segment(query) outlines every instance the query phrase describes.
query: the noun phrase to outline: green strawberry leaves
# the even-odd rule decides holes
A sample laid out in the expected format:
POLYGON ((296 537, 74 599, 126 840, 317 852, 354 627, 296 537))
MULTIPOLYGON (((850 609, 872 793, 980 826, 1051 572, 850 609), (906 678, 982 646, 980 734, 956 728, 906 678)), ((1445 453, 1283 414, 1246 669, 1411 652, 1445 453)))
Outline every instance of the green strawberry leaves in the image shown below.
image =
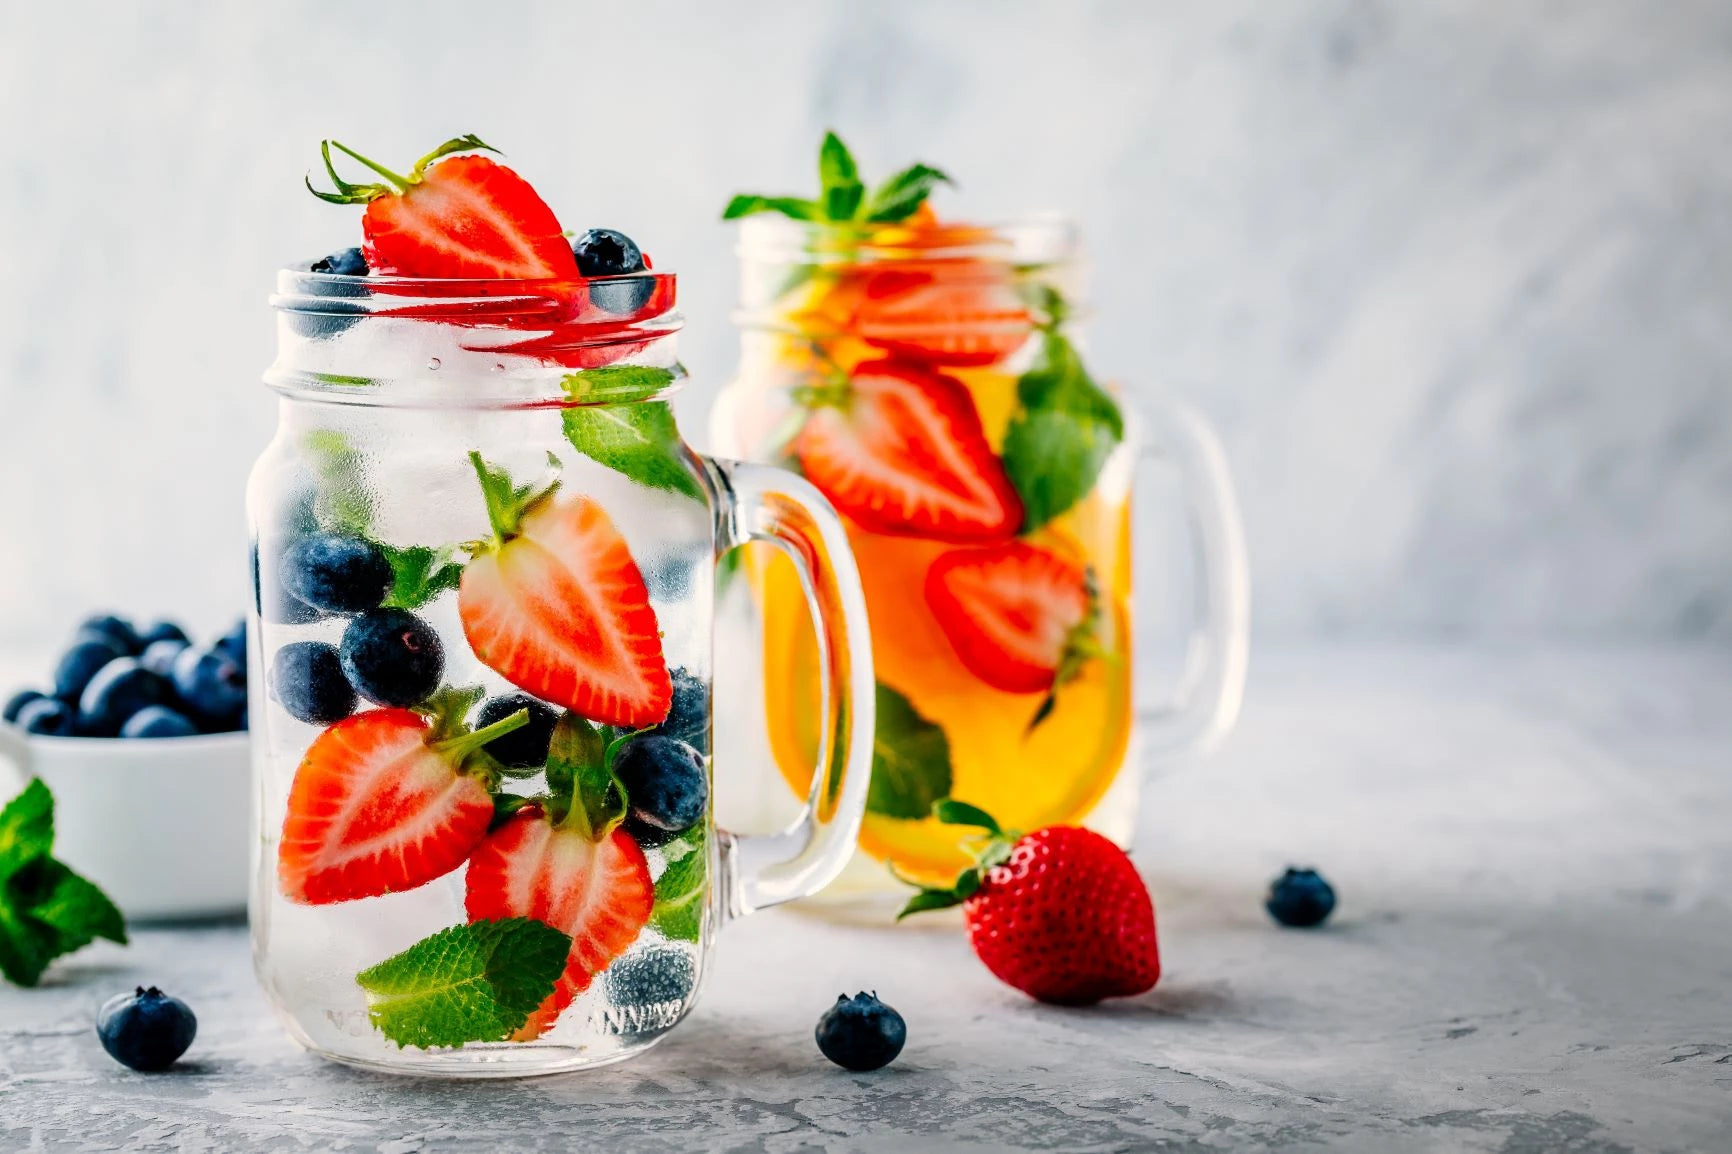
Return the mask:
POLYGON ((355 980, 367 994, 370 1020, 385 1036, 402 1047, 454 1047, 470 1042, 504 1041, 524 1025, 531 1013, 552 993, 573 944, 570 936, 534 918, 513 918, 458 925, 435 933, 391 958, 359 973, 355 980))
POLYGON ((669 939, 697 942, 701 935, 707 890, 708 857, 706 841, 701 827, 683 839, 669 844, 664 851, 671 860, 653 887, 655 901, 650 923, 669 939))
POLYGON ((1020 405, 1007 430, 1002 449, 1003 466, 1024 507, 1023 533, 1033 531, 1069 510, 1090 492, 1104 464, 1124 438, 1123 418, 1114 399, 1091 378, 1071 342, 1055 329, 1046 330, 1036 362, 1018 379, 1017 392, 1020 405))
POLYGON ((992 868, 1009 860, 1021 833, 1004 830, 990 814, 976 806, 953 799, 943 799, 933 804, 929 815, 946 824, 976 827, 984 832, 972 838, 974 864, 960 872, 951 887, 929 887, 910 882, 918 888, 896 917, 898 921, 913 914, 961 905, 980 890, 992 868))
POLYGON ((867 800, 867 812, 898 819, 915 820, 927 817, 935 803, 949 794, 953 782, 948 738, 940 727, 918 713, 906 697, 882 683, 877 686, 873 765, 867 800))
POLYGON ((590 841, 600 841, 627 816, 627 798, 612 768, 614 750, 620 739, 611 727, 601 727, 574 712, 566 711, 555 725, 545 768, 550 795, 550 816, 556 825, 571 823, 583 830, 590 841))
POLYGON ((124 917, 100 889, 51 856, 54 835, 52 795, 41 779, 34 779, 0 813, 0 975, 20 986, 35 986, 53 958, 75 951, 98 938, 126 944, 124 917))
MULTIPOLYGON (((506 469, 487 463, 478 451, 471 451, 469 458, 477 476, 488 517, 497 542, 501 543, 517 534, 527 513, 559 487, 557 476, 543 477, 522 485, 516 484, 506 469)), ((560 467, 560 460, 548 454, 549 469, 556 470, 560 467)))
POLYGON ((705 500, 704 492, 695 475, 670 406, 664 401, 644 401, 632 404, 587 404, 563 410, 562 417, 565 436, 577 451, 647 487, 705 500))
POLYGON ((733 196, 723 212, 724 221, 761 213, 778 213, 795 220, 837 223, 883 224, 901 222, 914 214, 940 183, 953 183, 943 171, 919 162, 891 176, 868 193, 850 150, 833 131, 825 134, 819 153, 820 194, 816 200, 793 197, 746 194, 733 196))

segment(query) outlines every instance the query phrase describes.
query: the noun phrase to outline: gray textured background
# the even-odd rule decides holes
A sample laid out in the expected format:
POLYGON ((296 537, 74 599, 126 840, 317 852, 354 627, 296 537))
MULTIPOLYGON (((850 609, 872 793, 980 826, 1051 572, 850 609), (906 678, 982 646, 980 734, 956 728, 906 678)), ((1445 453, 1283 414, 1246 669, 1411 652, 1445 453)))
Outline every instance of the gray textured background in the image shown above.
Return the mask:
POLYGON ((348 242, 355 212, 317 204, 298 183, 326 134, 403 163, 448 135, 474 130, 505 149, 572 227, 620 226, 682 274, 695 388, 681 403, 691 430, 734 364, 732 236, 714 217, 730 191, 803 189, 819 131, 835 124, 876 172, 917 156, 948 167, 965 185, 946 205, 982 215, 1060 207, 1081 217, 1097 264, 1096 361, 1136 390, 1171 390, 1193 399, 1220 424, 1243 492, 1263 636, 1732 638, 1732 149, 1732 8, 1723 3, 961 3, 493 3, 101 4, 0 3, 0 398, 0 541, 0 641, 39 642, 95 603, 180 612, 214 626, 243 595, 235 549, 240 484, 274 417, 259 378, 273 335, 263 300, 276 265, 348 242))

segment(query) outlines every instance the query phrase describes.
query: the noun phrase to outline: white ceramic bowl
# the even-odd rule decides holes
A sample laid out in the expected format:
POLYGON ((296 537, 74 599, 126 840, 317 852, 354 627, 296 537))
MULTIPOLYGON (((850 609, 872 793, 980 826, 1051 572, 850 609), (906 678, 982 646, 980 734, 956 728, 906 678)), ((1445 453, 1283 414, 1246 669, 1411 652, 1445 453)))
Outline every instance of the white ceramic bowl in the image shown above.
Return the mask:
POLYGON ((244 733, 153 739, 101 739, 28 736, 14 726, 0 724, 0 804, 16 795, 34 775, 43 778, 55 798, 55 856, 99 885, 132 921, 210 918, 244 912, 248 891, 250 806, 249 737, 244 733))

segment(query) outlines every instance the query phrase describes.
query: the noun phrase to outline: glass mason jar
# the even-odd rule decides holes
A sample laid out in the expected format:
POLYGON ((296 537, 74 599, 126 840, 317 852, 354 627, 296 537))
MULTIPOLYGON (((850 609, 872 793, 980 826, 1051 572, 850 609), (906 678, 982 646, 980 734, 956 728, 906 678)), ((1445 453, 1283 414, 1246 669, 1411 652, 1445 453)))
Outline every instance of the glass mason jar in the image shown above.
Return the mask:
POLYGON ((357 278, 290 270, 277 276, 279 352, 265 379, 279 396, 279 429, 253 471, 248 492, 256 595, 252 625, 256 862, 250 910, 256 971, 277 1013, 300 1044, 330 1059, 379 1070, 469 1078, 543 1074, 614 1062, 653 1044, 692 1006, 720 923, 823 887, 851 854, 867 788, 874 693, 862 592, 841 524, 813 488, 780 470, 699 457, 681 440, 666 398, 685 374, 675 358, 675 277, 662 273, 562 283, 357 278), (737 837, 715 828, 708 803, 714 573, 717 559, 749 539, 779 546, 801 576, 821 631, 825 760, 800 821, 777 837, 737 837))
MULTIPOLYGON (((1176 403, 1141 403, 1133 413, 1120 389, 1092 378, 1077 345, 1083 295, 1073 228, 1049 218, 990 228, 937 224, 924 213, 901 225, 843 226, 759 216, 742 221, 742 362, 712 416, 711 439, 719 451, 800 471, 841 511, 865 582, 877 675, 877 762, 860 844, 866 856, 919 880, 949 880, 968 861, 959 842, 970 832, 931 819, 931 802, 948 795, 989 810, 1007 829, 1080 822, 1128 845, 1140 784, 1133 738, 1149 753, 1194 749, 1226 732, 1236 715, 1244 678, 1248 593, 1241 534, 1222 453, 1202 419, 1176 403), (1133 691, 1132 489, 1139 454, 1177 468, 1196 557, 1196 593, 1185 674, 1172 694, 1140 712, 1133 691)), ((782 781, 758 786, 758 795, 804 796, 823 749, 813 671, 820 652, 794 569, 778 558, 747 551, 745 568, 762 660, 766 738, 782 781)), ((894 883, 883 868, 860 865, 824 896, 878 905, 894 883)))

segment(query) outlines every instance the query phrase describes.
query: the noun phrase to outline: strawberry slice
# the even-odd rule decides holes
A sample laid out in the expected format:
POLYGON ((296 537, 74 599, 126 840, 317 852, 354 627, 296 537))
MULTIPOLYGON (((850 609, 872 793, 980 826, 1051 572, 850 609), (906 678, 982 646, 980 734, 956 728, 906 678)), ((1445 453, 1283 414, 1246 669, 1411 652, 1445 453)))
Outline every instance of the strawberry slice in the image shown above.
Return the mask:
POLYGON ((939 556, 929 569, 924 588, 927 604, 963 664, 978 678, 995 688, 1014 693, 1049 692, 1073 674, 1078 661, 1089 653, 1096 598, 1086 569, 1052 551, 1017 540, 986 548, 953 550, 939 556))
POLYGON ((842 387, 824 391, 793 445, 805 475, 843 512, 865 528, 886 534, 919 536, 954 542, 997 541, 1013 535, 1022 519, 1022 504, 990 447, 967 389, 952 377, 884 359, 859 366, 842 387))
POLYGON ((624 539, 599 503, 585 496, 558 494, 558 482, 541 489, 514 487, 508 477, 472 454, 495 533, 466 566, 459 588, 458 609, 466 638, 479 659, 512 683, 544 701, 560 705, 596 721, 632 728, 656 725, 668 715, 673 688, 662 651, 659 627, 644 581, 624 539))
POLYGON ((330 203, 367 205, 363 219, 364 251, 369 266, 379 274, 426 278, 575 279, 579 276, 573 253, 552 210, 521 176, 487 157, 451 154, 493 149, 471 134, 445 143, 418 161, 407 176, 399 175, 335 141, 322 141, 321 152, 336 193, 307 188, 330 203), (337 175, 329 154, 332 146, 383 177, 387 184, 351 184, 337 175))
POLYGON ((1019 350, 1033 332, 1033 317, 1000 265, 977 261, 931 261, 923 267, 894 267, 866 270, 851 325, 865 342, 905 359, 934 366, 979 367, 997 363, 1019 350))
POLYGON ((431 719, 406 709, 378 709, 357 714, 330 727, 309 746, 291 785, 278 856, 279 885, 287 899, 304 904, 328 904, 413 889, 458 868, 485 836, 493 816, 491 763, 478 753, 484 744, 529 722, 526 711, 473 733, 462 729, 459 718, 479 694, 451 694, 434 699, 444 716, 431 719))
POLYGON ((593 840, 581 822, 567 821, 556 827, 540 807, 532 804, 518 811, 484 840, 472 855, 466 874, 466 911, 470 921, 517 917, 534 917, 572 936, 572 949, 555 989, 512 1040, 525 1041, 540 1036, 601 971, 630 947, 648 921, 654 905, 654 890, 645 856, 634 840, 619 826, 593 840))

